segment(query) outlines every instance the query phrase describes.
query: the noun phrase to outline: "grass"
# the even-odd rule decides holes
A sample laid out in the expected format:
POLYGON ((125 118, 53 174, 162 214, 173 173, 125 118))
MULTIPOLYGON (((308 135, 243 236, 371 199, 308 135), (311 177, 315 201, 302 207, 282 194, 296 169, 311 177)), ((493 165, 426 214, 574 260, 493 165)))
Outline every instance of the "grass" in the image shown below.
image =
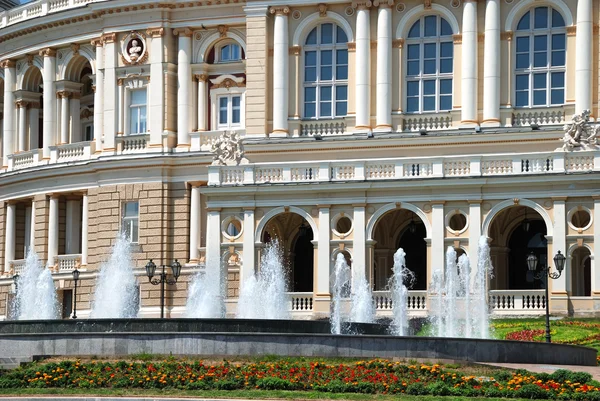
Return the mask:
POLYGON ((456 396, 424 396, 394 395, 342 393, 328 393, 312 391, 283 391, 279 390, 265 391, 258 390, 204 391, 174 390, 117 389, 67 389, 53 388, 49 389, 25 388, 23 389, 0 389, 0 395, 9 396, 44 395, 68 395, 75 396, 79 395, 94 396, 109 396, 118 397, 131 396, 154 397, 175 397, 179 398, 192 397, 207 399, 268 399, 291 400, 333 400, 370 401, 374 400, 385 401, 437 401, 442 398, 446 401, 507 401, 503 398, 462 397, 456 396))

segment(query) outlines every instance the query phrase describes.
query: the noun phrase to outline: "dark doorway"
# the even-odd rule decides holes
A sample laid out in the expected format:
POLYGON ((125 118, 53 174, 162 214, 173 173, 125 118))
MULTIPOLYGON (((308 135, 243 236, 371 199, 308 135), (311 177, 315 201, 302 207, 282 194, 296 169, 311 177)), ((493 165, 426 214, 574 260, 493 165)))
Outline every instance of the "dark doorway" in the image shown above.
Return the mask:
POLYGON ((537 257, 539 261, 538 268, 547 266, 547 241, 545 237, 547 232, 544 221, 540 220, 532 220, 527 224, 521 224, 516 227, 512 233, 509 240, 508 245, 510 249, 509 260, 509 289, 539 289, 544 288, 544 284, 543 280, 534 280, 532 274, 528 273, 528 269, 526 259, 529 253, 534 253, 537 257))
MULTIPOLYGON (((409 270, 413 271, 415 275, 415 279, 410 289, 417 290, 427 290, 427 246, 425 241, 426 233, 425 225, 420 222, 413 221, 402 233, 397 247, 403 249, 406 253, 406 266, 409 270)), ((405 283, 406 286, 411 283, 405 283)))
POLYGON ((292 288, 292 292, 313 292, 314 262, 314 253, 312 241, 313 239, 313 234, 312 229, 309 227, 299 232, 293 247, 293 251, 294 257, 293 261, 292 278, 293 279, 292 288))

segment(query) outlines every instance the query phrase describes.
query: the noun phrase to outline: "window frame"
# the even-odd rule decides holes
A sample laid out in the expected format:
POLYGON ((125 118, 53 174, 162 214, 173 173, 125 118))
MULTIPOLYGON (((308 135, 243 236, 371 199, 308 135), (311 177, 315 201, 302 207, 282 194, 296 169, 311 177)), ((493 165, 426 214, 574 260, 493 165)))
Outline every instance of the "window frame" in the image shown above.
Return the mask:
POLYGON ((239 77, 229 74, 225 74, 213 79, 209 79, 212 85, 209 92, 210 106, 210 129, 216 131, 230 130, 233 131, 239 131, 245 129, 245 95, 246 89, 243 77, 239 77), (240 96, 240 123, 232 126, 219 125, 219 98, 224 96, 240 96), (227 80, 232 80, 238 84, 229 86, 222 84, 227 80))
POLYGON ((242 61, 243 57, 243 49, 241 45, 237 42, 233 40, 226 40, 215 48, 215 63, 237 63, 242 61), (226 60, 221 57, 221 53, 223 49, 228 46, 237 46, 239 53, 239 58, 231 59, 231 58, 226 60))
MULTIPOLYGON (((455 50, 454 37, 455 32, 453 30, 451 35, 441 35, 442 23, 442 18, 452 31, 452 26, 446 17, 440 14, 423 14, 411 24, 408 28, 404 45, 402 61, 404 72, 403 77, 405 85, 403 85, 403 109, 406 114, 414 115, 434 113, 447 113, 453 111, 454 98, 455 50), (435 44, 436 48, 436 70, 435 74, 424 74, 425 56, 425 48, 427 44, 435 44), (409 75, 409 52, 408 50, 411 45, 419 45, 419 75, 409 75), (441 56, 441 46, 446 43, 450 43, 452 50, 451 62, 452 68, 451 72, 447 73, 440 73, 442 59, 449 59, 441 56), (424 95, 424 81, 435 81, 435 89, 433 97, 435 98, 435 108, 432 110, 424 110, 424 103, 425 97, 430 97, 433 95, 424 95), (410 82, 418 82, 418 107, 417 111, 408 111, 409 98, 408 89, 410 82), (424 36, 425 26, 425 19, 428 17, 436 17, 436 28, 439 35, 433 36, 424 36), (441 82, 446 80, 451 80, 451 89, 449 93, 441 94, 441 82), (419 37, 415 38, 407 37, 416 23, 420 24, 419 28, 420 30, 419 37), (441 96, 450 96, 450 107, 447 109, 441 109, 441 96)), ((409 96, 412 98, 417 96, 409 96)))
POLYGON ((229 93, 225 94, 217 95, 216 103, 217 111, 216 119, 217 121, 217 130, 225 130, 240 129, 242 122, 242 105, 243 97, 241 93, 229 93), (237 124, 233 122, 233 98, 240 98, 239 112, 240 110, 240 120, 237 124), (221 115, 221 99, 227 99, 227 108, 226 112, 227 116, 227 123, 222 123, 220 119, 221 115))
POLYGON ((538 5, 528 9, 517 19, 513 36, 514 48, 511 52, 511 56, 513 59, 511 67, 512 71, 512 78, 514 85, 511 95, 512 102, 514 109, 527 109, 561 107, 567 104, 566 96, 567 94, 567 47, 568 41, 567 36, 566 18, 558 9, 548 5, 538 5), (561 66, 552 66, 552 36, 560 34, 564 35, 564 64, 561 66), (543 67, 534 67, 535 49, 535 38, 540 36, 546 36, 546 54, 547 64, 543 67), (528 48, 529 64, 527 68, 517 68, 517 43, 519 38, 528 38, 528 48), (535 93, 534 82, 535 76, 544 73, 546 76, 546 84, 544 88, 546 95, 546 100, 545 104, 534 104, 534 97, 535 93), (563 86, 554 88, 563 90, 562 99, 562 103, 552 103, 552 76, 557 73, 563 73, 563 86), (535 28, 535 10, 539 8, 544 8, 548 9, 548 28, 535 28), (565 25, 561 27, 552 27, 552 12, 556 11, 562 18, 565 25), (517 77, 527 75, 528 79, 528 86, 526 90, 519 90, 517 87, 517 77), (518 25, 528 13, 530 20, 530 27, 526 30, 517 30, 518 25), (520 92, 528 92, 527 105, 517 105, 517 94, 520 92))
POLYGON ((337 30, 339 29, 343 32, 347 39, 348 36, 344 29, 335 21, 326 20, 319 23, 311 28, 308 33, 304 38, 301 56, 301 81, 302 83, 299 95, 302 112, 302 119, 307 121, 316 120, 340 119, 348 116, 350 64, 349 57, 348 42, 337 43, 337 30), (331 67, 332 71, 332 80, 322 81, 320 79, 322 65, 321 61, 322 51, 332 51, 331 67), (322 87, 331 87, 331 116, 321 116, 321 102, 320 93, 322 87), (315 61, 316 76, 315 81, 309 82, 306 81, 306 52, 316 52, 316 63, 315 61), (307 117, 306 108, 306 88, 315 88, 315 112, 313 117, 307 117), (322 28, 324 24, 331 24, 333 28, 332 33, 332 43, 328 44, 321 44, 322 28), (338 64, 337 62, 339 49, 346 51, 347 64, 338 64), (346 79, 338 79, 336 70, 338 66, 346 66, 346 79), (346 106, 346 113, 342 115, 338 115, 336 111, 338 102, 345 102, 346 106), (337 88, 346 87, 346 96, 345 100, 338 100, 337 93, 337 88), (316 44, 306 45, 308 37, 315 29, 317 33, 316 38, 316 44))
POLYGON ((128 126, 125 128, 128 135, 144 135, 148 133, 148 99, 149 99, 147 86, 140 88, 128 88, 129 92, 127 110, 127 112, 129 117, 127 123, 128 126), (139 112, 142 107, 145 108, 146 114, 145 112, 146 117, 144 122, 144 126, 145 130, 142 132, 132 132, 132 125, 134 121, 132 112, 135 107, 138 111, 138 120, 140 116, 139 112), (145 92, 146 100, 146 104, 133 104, 133 92, 141 92, 143 91, 145 92))
POLYGON ((133 239, 134 235, 129 235, 127 238, 130 243, 134 244, 138 244, 139 242, 140 231, 139 226, 140 218, 139 201, 127 201, 122 203, 122 212, 121 225, 123 233, 127 234, 128 231, 127 226, 129 226, 129 232, 133 234, 135 227, 137 230, 135 237, 137 237, 135 241, 133 239), (127 208, 127 204, 137 204, 137 216, 127 216, 126 213, 127 208), (133 224, 137 220, 137 226, 133 224))

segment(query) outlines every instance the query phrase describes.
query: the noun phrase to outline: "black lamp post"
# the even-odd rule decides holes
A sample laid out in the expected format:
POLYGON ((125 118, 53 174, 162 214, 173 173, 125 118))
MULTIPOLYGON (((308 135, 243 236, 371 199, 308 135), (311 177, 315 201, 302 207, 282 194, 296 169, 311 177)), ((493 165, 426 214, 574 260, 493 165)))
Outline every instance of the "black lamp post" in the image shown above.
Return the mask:
POLYGON ((149 281, 152 285, 161 285, 161 318, 164 318, 164 306, 165 288, 165 284, 171 285, 175 285, 180 274, 181 270, 181 265, 176 259, 171 266, 172 271, 174 279, 170 281, 167 277, 167 274, 165 270, 166 266, 162 264, 162 271, 159 276, 159 278, 153 279, 157 266, 155 264, 151 259, 145 267, 146 271, 149 281))
POLYGON ((78 269, 76 269, 72 271, 72 273, 74 281, 74 287, 73 308, 73 314, 72 319, 77 319, 76 311, 77 293, 77 286, 79 279, 79 277, 80 273, 78 269))
MULTIPOLYGON (((546 320, 546 342, 551 343, 550 324, 549 299, 549 291, 548 278, 557 279, 561 276, 566 260, 565 256, 559 251, 553 258, 557 272, 551 272, 551 266, 542 266, 539 272, 533 274, 533 278, 543 280, 545 288, 546 320)), ((526 260, 529 271, 536 272, 538 263, 538 258, 534 253, 530 253, 526 260)))

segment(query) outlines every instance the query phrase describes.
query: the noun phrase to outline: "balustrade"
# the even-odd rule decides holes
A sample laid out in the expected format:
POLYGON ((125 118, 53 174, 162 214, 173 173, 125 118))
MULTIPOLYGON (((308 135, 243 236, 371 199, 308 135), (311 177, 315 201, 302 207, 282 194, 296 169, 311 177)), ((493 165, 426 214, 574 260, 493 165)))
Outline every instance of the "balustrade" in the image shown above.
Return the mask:
POLYGON ((535 313, 542 313, 545 311, 546 301, 544 290, 492 290, 489 294, 489 306, 492 311, 496 313, 502 313, 531 311, 535 313))
POLYGON ((68 255, 58 255, 56 258, 56 263, 58 272, 68 272, 73 270, 79 267, 81 262, 81 254, 72 254, 68 255))
POLYGON ((304 121, 301 123, 300 136, 312 137, 316 135, 326 136, 337 135, 341 135, 346 133, 346 125, 343 119, 337 120, 326 120, 304 121))
POLYGON ((313 308, 313 293, 287 293, 290 298, 290 310, 293 312, 312 312, 313 308))
POLYGON ((512 126, 531 126, 532 124, 541 125, 557 125, 564 124, 565 120, 565 114, 563 108, 563 107, 546 110, 525 110, 513 113, 512 120, 512 126))

